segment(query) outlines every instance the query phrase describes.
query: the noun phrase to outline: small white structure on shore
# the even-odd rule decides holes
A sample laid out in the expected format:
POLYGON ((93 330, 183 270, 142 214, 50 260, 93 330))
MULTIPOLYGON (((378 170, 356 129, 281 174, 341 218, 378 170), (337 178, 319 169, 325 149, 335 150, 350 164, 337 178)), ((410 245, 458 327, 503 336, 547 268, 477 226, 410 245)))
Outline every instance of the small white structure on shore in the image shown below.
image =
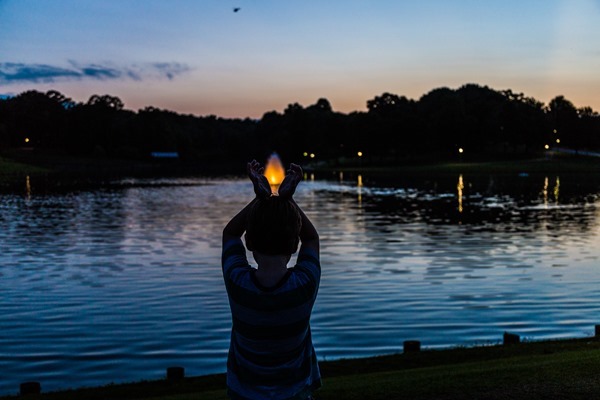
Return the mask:
POLYGON ((177 152, 151 152, 151 156, 152 158, 163 159, 178 159, 179 157, 179 153, 177 152))

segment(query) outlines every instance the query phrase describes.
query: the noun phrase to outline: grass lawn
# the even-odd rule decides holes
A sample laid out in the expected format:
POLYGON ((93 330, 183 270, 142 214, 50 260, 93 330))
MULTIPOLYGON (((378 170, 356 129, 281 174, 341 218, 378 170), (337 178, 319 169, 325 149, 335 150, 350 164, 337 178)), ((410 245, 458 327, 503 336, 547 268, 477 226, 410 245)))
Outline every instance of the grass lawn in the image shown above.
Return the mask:
POLYGON ((327 381, 319 398, 326 399, 394 399, 398 398, 419 399, 548 399, 552 398, 571 399, 593 398, 593 393, 600 394, 600 349, 591 351, 529 356, 520 356, 497 360, 491 360, 387 372, 337 377, 327 381))
POLYGON ((0 174, 11 174, 17 172, 18 172, 24 169, 25 165, 6 159, 0 157, 0 174))
MULTIPOLYGON (((494 346, 437 350, 370 358, 332 361, 320 363, 324 380, 323 386, 316 394, 317 399, 345 400, 382 399, 557 399, 597 399, 600 393, 600 341, 593 338, 583 339, 525 343, 511 346, 494 346)), ((30 397, 38 399, 118 399, 181 400, 226 399, 223 374, 203 377, 187 378, 179 382, 155 381, 51 393, 30 397)))
POLYGON ((23 176, 31 174, 42 173, 47 172, 47 170, 43 168, 17 162, 4 158, 0 157, 0 178, 7 176, 14 176, 16 175, 23 176))

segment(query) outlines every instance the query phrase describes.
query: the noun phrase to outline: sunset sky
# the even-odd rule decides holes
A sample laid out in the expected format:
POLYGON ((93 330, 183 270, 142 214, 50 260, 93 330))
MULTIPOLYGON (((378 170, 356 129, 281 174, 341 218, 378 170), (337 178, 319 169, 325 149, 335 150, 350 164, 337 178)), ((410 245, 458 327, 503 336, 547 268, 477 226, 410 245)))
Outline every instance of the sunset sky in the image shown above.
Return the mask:
POLYGON ((323 1, 309 0, 172 0, 119 1, 113 0, 0 0, 0 95, 13 95, 31 89, 45 91, 53 88, 78 101, 85 101, 93 94, 110 94, 122 98, 126 108, 136 110, 150 105, 189 114, 260 118, 267 110, 283 111, 288 104, 296 102, 306 106, 326 97, 336 111, 347 112, 365 109, 366 101, 386 91, 416 99, 436 87, 456 88, 466 83, 477 83, 497 90, 511 89, 546 103, 557 95, 563 95, 578 107, 589 106, 600 112, 600 0, 538 0, 469 1, 433 0, 416 1, 368 0, 323 1))

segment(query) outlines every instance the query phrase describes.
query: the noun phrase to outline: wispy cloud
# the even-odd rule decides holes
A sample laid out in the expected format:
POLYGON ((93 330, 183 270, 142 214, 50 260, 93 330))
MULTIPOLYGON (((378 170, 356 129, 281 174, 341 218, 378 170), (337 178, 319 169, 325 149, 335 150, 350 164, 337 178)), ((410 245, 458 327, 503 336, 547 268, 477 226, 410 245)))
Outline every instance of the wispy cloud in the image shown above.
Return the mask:
POLYGON ((147 79, 173 79, 177 76, 189 71, 191 68, 185 64, 163 62, 140 64, 136 64, 129 66, 118 66, 110 64, 82 64, 71 60, 68 66, 61 66, 45 64, 35 64, 8 62, 0 63, 0 84, 19 83, 50 83, 61 81, 90 79, 95 80, 112 80, 117 79, 141 81, 147 79))

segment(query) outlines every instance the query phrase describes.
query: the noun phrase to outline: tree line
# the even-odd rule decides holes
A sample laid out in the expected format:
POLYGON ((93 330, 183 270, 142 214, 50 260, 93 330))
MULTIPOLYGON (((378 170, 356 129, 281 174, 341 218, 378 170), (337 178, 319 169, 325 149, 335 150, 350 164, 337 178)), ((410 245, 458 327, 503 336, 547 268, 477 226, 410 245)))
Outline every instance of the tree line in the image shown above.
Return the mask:
POLYGON ((76 102, 54 90, 46 92, 30 91, 0 100, 0 150, 26 147, 77 156, 142 160, 150 158, 153 152, 177 152, 181 163, 196 164, 244 162, 250 158, 262 159, 275 150, 287 161, 339 162, 346 163, 358 162, 358 153, 362 154, 361 162, 388 163, 455 159, 459 156, 472 159, 535 157, 543 153, 546 146, 560 146, 578 150, 600 150, 600 115, 589 107, 578 108, 563 96, 557 96, 546 105, 538 100, 510 90, 497 91, 486 86, 467 84, 457 89, 437 88, 416 100, 386 92, 366 102, 367 111, 357 111, 346 114, 334 111, 327 99, 321 98, 315 104, 305 107, 297 103, 291 104, 282 112, 272 111, 266 113, 258 120, 186 115, 149 106, 136 112, 126 109, 118 97, 107 95, 94 95, 86 102, 76 102))

